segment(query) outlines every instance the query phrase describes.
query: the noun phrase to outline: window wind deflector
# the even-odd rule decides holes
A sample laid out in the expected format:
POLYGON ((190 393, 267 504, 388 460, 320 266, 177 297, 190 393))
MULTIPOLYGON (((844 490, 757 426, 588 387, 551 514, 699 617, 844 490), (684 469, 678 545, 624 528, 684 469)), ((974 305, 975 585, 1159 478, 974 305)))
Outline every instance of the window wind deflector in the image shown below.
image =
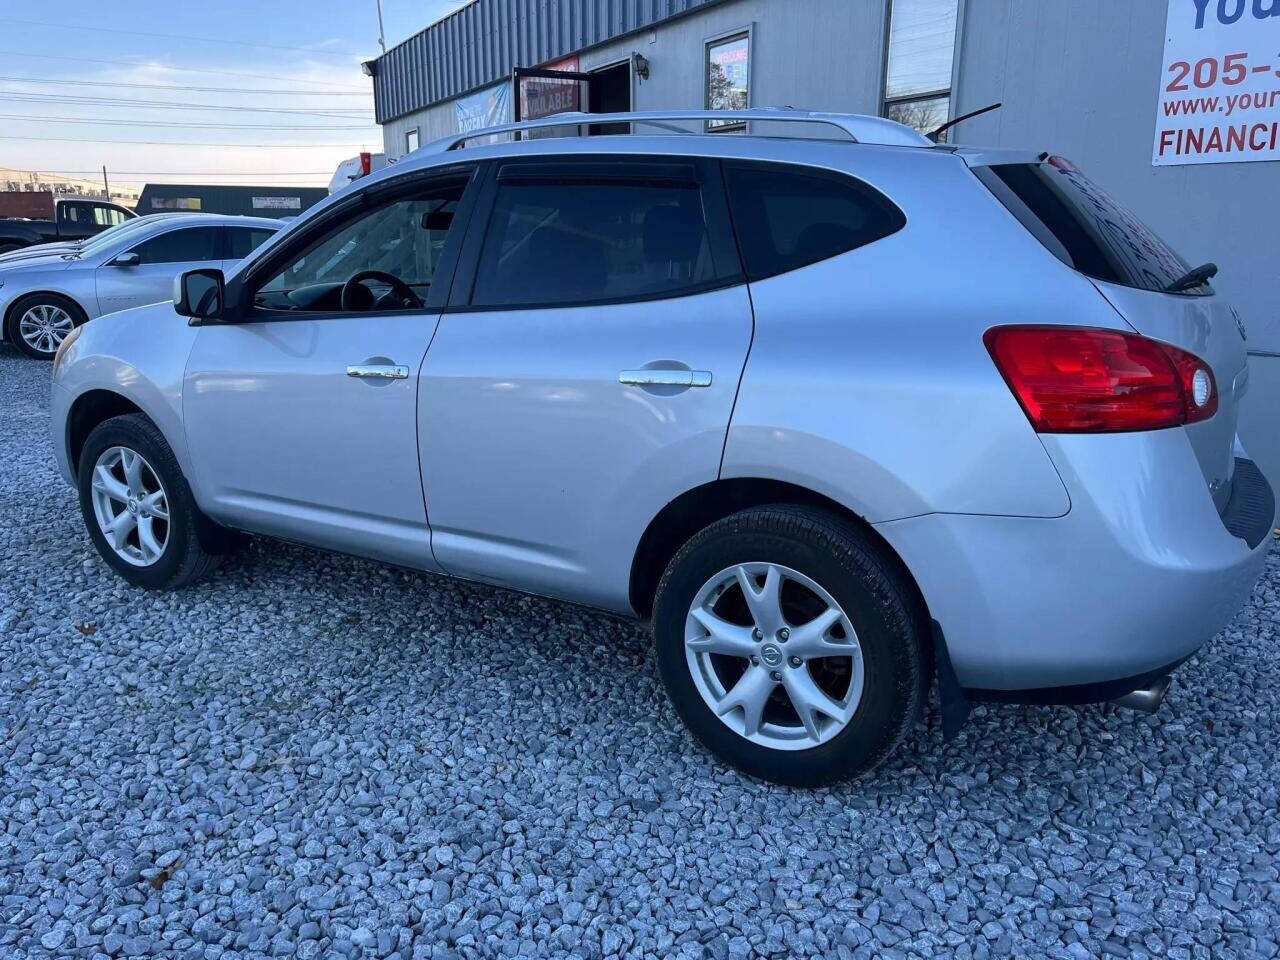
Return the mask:
POLYGON ((508 163, 499 168, 498 179, 506 183, 531 183, 553 181, 572 181, 578 183, 598 183, 641 182, 655 186, 678 186, 697 187, 701 182, 695 164, 674 163, 606 162, 570 162, 547 163, 508 163))

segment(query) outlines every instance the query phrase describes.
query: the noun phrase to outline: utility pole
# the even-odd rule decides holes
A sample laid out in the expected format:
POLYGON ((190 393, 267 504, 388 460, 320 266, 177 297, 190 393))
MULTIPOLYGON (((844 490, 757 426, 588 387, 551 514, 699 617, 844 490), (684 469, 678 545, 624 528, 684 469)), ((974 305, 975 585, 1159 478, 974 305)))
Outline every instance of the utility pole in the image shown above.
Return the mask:
POLYGON ((383 23, 382 5, 381 0, 376 0, 379 28, 379 41, 382 52, 386 53, 385 37, 383 23))
POLYGON ((105 163, 102 168, 103 174, 104 192, 107 200, 110 201, 110 192, 105 163))

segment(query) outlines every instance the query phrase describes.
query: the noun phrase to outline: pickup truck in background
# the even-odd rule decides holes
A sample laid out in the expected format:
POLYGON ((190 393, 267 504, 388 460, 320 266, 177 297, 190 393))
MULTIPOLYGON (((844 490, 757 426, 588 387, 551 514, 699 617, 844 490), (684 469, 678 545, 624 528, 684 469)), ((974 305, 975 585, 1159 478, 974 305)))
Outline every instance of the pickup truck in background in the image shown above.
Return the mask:
POLYGON ((83 239, 137 216, 132 210, 108 201, 75 197, 55 197, 51 192, 0 191, 0 254, 38 244, 83 239))

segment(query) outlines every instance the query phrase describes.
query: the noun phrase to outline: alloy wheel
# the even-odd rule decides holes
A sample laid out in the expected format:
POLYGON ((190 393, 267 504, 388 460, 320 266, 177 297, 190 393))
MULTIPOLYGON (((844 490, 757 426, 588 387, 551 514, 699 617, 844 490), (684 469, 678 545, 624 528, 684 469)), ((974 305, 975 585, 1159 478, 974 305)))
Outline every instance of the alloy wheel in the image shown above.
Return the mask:
POLYGON ((788 567, 759 561, 728 567, 709 579, 695 595, 685 621, 685 659, 696 687, 707 705, 725 725, 753 743, 779 750, 804 750, 828 742, 850 723, 862 698, 865 671, 860 643, 848 617, 832 596, 814 580, 788 567))
POLYGON ((27 345, 37 352, 50 354, 54 353, 74 327, 74 321, 69 313, 56 305, 48 304, 37 304, 26 310, 20 317, 18 326, 19 334, 27 345))
POLYGON ((163 485, 153 468, 138 452, 122 446, 112 446, 103 451, 96 461, 91 482, 93 511, 103 537, 116 555, 134 566, 149 566, 159 560, 167 547, 170 533, 169 504, 163 485))

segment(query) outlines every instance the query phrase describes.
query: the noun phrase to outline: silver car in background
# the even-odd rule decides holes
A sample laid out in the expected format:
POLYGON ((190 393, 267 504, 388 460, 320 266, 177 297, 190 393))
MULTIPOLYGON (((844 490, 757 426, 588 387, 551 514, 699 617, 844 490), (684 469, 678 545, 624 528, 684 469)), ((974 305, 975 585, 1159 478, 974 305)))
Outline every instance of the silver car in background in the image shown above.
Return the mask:
POLYGON ((755 775, 793 784, 821 783, 871 768, 904 740, 936 676, 948 735, 975 700, 1160 704, 1171 671, 1223 627, 1245 599, 1263 567, 1275 508, 1270 486, 1237 445, 1235 422, 1249 376, 1241 325, 1208 279, 1066 161, 1046 154, 940 146, 889 120, 784 110, 590 115, 591 123, 666 124, 664 134, 525 139, 467 147, 470 138, 563 125, 564 117, 460 135, 423 148, 315 206, 230 273, 197 269, 177 280, 174 301, 115 314, 68 338, 53 366, 52 443, 98 553, 130 584, 176 589, 208 573, 241 530, 586 604, 652 621, 658 668, 674 705, 693 733, 721 757, 755 775), (795 122, 834 128, 836 140, 764 135, 795 122), (708 135, 707 122, 749 124, 744 136, 708 135), (699 132, 668 135, 683 120, 699 132))
POLYGON ((186 270, 201 266, 228 269, 279 229, 282 223, 275 219, 203 214, 168 214, 135 219, 108 230, 74 248, 44 252, 24 251, 17 258, 0 262, 0 336, 31 357, 50 360, 65 337, 74 327, 103 314, 172 298, 172 278, 186 270))

